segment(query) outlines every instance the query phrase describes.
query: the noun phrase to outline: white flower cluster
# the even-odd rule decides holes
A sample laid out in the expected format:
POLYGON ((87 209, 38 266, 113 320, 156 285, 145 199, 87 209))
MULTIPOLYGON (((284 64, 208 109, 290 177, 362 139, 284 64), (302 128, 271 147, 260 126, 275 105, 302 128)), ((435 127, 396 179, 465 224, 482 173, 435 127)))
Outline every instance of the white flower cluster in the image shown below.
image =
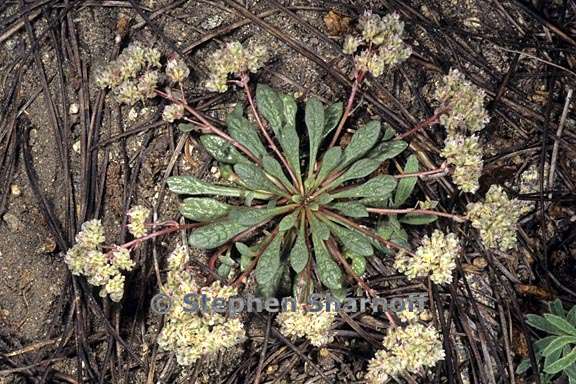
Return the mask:
POLYGON ((321 311, 306 311, 306 304, 299 304, 294 312, 290 310, 279 313, 276 320, 281 326, 280 332, 286 336, 293 338, 304 337, 308 339, 312 345, 319 347, 332 342, 334 338, 331 328, 336 317, 336 311, 325 311, 326 307, 323 303, 321 311))
POLYGON ((73 247, 69 249, 65 257, 65 261, 72 274, 79 276, 81 275, 86 277, 89 284, 96 286, 101 287, 100 294, 101 298, 109 295, 111 300, 118 302, 122 299, 124 291, 124 285, 125 277, 120 272, 133 270, 134 264, 130 257, 130 252, 128 249, 116 246, 111 252, 103 253, 101 247, 105 240, 104 232, 100 220, 91 220, 82 224, 81 230, 76 237, 76 243, 73 247))
POLYGON ((483 129, 489 120, 488 114, 484 107, 485 92, 466 80, 458 70, 453 69, 442 79, 441 83, 437 85, 435 97, 441 104, 439 110, 447 109, 440 117, 440 123, 446 127, 448 133, 445 143, 445 147, 441 154, 450 164, 455 166, 453 177, 454 181, 462 191, 472 193, 476 192, 479 186, 478 181, 482 173, 483 164, 482 157, 482 150, 477 136, 472 134, 483 129))
POLYGON ((166 74, 169 80, 174 83, 179 83, 185 80, 189 75, 190 71, 186 64, 181 60, 177 58, 173 58, 168 61, 166 67, 166 74))
POLYGON ((437 284, 443 284, 452 282, 452 271, 456 268, 455 260, 458 256, 461 250, 458 238, 452 233, 445 235, 441 230, 435 230, 431 237, 423 236, 422 245, 418 247, 413 257, 409 256, 404 253, 397 255, 395 262, 395 268, 410 278, 423 277, 430 275, 430 279, 437 284))
POLYGON ((404 28, 404 24, 400 19, 398 14, 394 13, 382 17, 367 11, 360 18, 358 23, 359 35, 346 35, 343 46, 343 52, 347 54, 355 54, 360 46, 367 47, 355 56, 355 64, 356 70, 364 72, 370 72, 373 76, 378 77, 383 73, 385 69, 405 61, 411 54, 411 48, 404 43, 402 39, 404 28))
POLYGON ((172 105, 167 105, 164 109, 162 116, 164 121, 171 123, 182 118, 184 115, 184 106, 181 104, 170 104, 172 105))
POLYGON ((519 219, 529 208, 524 204, 516 199, 509 199, 506 193, 500 185, 492 185, 486 195, 484 202, 479 202, 468 204, 467 209, 467 218, 471 220, 472 226, 480 231, 480 235, 483 242, 488 248, 495 248, 505 251, 515 247, 517 241, 516 230, 516 225, 519 219))
POLYGON ((229 74, 239 74, 247 72, 254 73, 264 65, 268 58, 268 53, 265 47, 260 45, 252 44, 245 48, 240 42, 236 41, 225 44, 223 48, 216 50, 207 60, 206 64, 210 72, 209 78, 206 82, 205 85, 208 90, 218 92, 224 92, 228 89, 227 80, 229 74))
POLYGON ((137 205, 131 208, 127 213, 130 219, 129 221, 128 228, 129 232, 136 238, 142 237, 146 235, 147 231, 146 224, 147 219, 150 214, 150 210, 145 207, 137 205))
POLYGON ((456 69, 451 69, 448 75, 444 76, 440 83, 436 86, 435 98, 441 102, 441 107, 448 107, 449 111, 441 116, 440 121, 447 129, 449 134, 462 133, 473 133, 482 130, 488 122, 489 118, 487 112, 484 107, 485 92, 466 79, 463 74, 456 69))
POLYGON ((160 51, 154 48, 147 48, 138 43, 133 43, 123 50, 117 59, 113 61, 103 70, 96 76, 96 84, 103 89, 108 88, 112 89, 118 102, 131 105, 144 100, 155 97, 155 91, 160 78, 159 72, 155 70, 161 66, 160 61, 161 56, 160 51))
POLYGON ((189 273, 185 270, 187 261, 186 250, 182 247, 177 247, 169 257, 168 262, 169 271, 165 287, 166 292, 171 298, 172 305, 168 314, 163 328, 158 338, 158 344, 162 350, 174 352, 178 363, 183 366, 188 366, 194 363, 202 356, 214 354, 232 347, 242 341, 245 337, 245 331, 242 323, 239 319, 226 317, 223 313, 195 313, 185 310, 185 302, 184 297, 189 294, 205 295, 208 299, 215 298, 227 299, 235 295, 237 291, 231 287, 222 287, 218 281, 209 286, 199 289, 189 273))
POLYGON ((447 136, 445 141, 443 150, 441 152, 441 156, 445 158, 448 163, 455 166, 452 176, 454 181, 462 191, 472 193, 476 192, 479 187, 479 179, 482 174, 483 165, 482 154, 482 149, 479 143, 479 139, 476 135, 466 136, 459 134, 447 136))
POLYGON ((392 328, 387 336, 383 339, 383 345, 384 349, 378 351, 368 364, 368 371, 365 377, 368 384, 382 384, 387 382, 391 377, 395 377, 403 373, 420 373, 426 368, 432 367, 439 361, 444 359, 445 353, 443 349, 440 335, 435 328, 416 323, 408 325, 404 328, 398 327, 392 328))

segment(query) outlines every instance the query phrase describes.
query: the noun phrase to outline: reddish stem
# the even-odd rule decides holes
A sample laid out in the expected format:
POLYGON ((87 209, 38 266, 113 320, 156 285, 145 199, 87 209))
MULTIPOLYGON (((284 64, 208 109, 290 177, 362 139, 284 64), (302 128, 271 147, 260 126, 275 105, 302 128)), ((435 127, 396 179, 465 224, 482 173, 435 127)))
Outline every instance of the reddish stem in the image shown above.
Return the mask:
POLYGON ((258 164, 260 164, 260 160, 256 156, 252 154, 250 150, 240 143, 221 130, 216 127, 211 123, 198 111, 192 107, 184 100, 179 100, 164 92, 157 90, 156 89, 156 93, 164 98, 173 102, 181 105, 191 114, 203 124, 208 129, 218 136, 229 142, 238 149, 249 157, 253 161, 258 164))
POLYGON ((414 127, 408 131, 402 134, 396 136, 396 139, 401 140, 408 136, 413 134, 420 130, 433 125, 439 122, 440 116, 448 111, 448 107, 441 107, 436 111, 434 115, 419 123, 414 127))
POLYGON ((202 225, 201 223, 185 224, 177 224, 169 223, 168 227, 158 231, 154 232, 133 240, 124 244, 119 246, 119 247, 128 249, 137 247, 143 242, 150 239, 167 234, 181 230, 195 228, 202 225))
POLYGON ((406 173, 399 175, 394 175, 394 178, 399 179, 413 177, 418 177, 435 175, 442 176, 448 174, 449 169, 448 171, 447 163, 445 162, 438 168, 436 168, 431 170, 411 173, 406 173))
POLYGON ((357 71, 355 75, 355 79, 352 88, 345 110, 338 126, 336 130, 328 147, 328 149, 335 145, 341 133, 346 122, 352 111, 353 105, 358 91, 364 79, 365 73, 364 71, 357 71))
POLYGON ((391 215, 411 213, 424 215, 445 217, 449 218, 458 222, 462 223, 468 220, 463 216, 442 212, 432 210, 411 208, 401 209, 375 208, 367 208, 367 211, 373 213, 384 215, 391 215))
POLYGON ((404 252, 413 257, 415 256, 410 250, 402 246, 391 241, 386 240, 377 234, 346 218, 322 207, 319 209, 322 213, 333 218, 338 221, 339 221, 372 238, 380 243, 384 246, 389 249, 393 249, 398 250, 404 252))

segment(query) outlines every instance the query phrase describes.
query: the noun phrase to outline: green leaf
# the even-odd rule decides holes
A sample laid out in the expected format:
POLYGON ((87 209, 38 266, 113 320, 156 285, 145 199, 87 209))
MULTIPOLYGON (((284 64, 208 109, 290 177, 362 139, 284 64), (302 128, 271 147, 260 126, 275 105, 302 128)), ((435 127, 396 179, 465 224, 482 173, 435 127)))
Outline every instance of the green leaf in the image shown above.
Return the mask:
MULTIPOLYGON (((398 184, 395 195, 394 202, 395 206, 401 206, 410 196, 415 186, 417 181, 417 177, 408 177, 406 178, 401 178, 398 184)), ((411 155, 408 159, 406 164, 404 168, 404 173, 413 173, 418 172, 419 168, 419 163, 415 155, 411 155)))
POLYGON ((241 224, 245 226, 252 226, 263 222, 293 209, 293 207, 287 206, 280 206, 282 207, 264 208, 237 208, 231 211, 229 215, 229 218, 236 221, 241 224))
POLYGON ((343 102, 338 101, 325 108, 325 121, 323 138, 327 137, 329 134, 339 123, 343 113, 343 102))
POLYGON ((329 238, 330 234, 330 230, 328 226, 323 222, 319 220, 318 219, 314 214, 310 219, 310 224, 311 232, 320 239, 322 240, 326 240, 329 238))
POLYGON ((538 340, 534 342, 534 346, 537 352, 541 354, 544 349, 552 342, 558 337, 556 336, 548 336, 546 337, 538 340))
POLYGON ((230 136, 249 149, 252 154, 259 158, 263 156, 267 153, 266 149, 262 143, 256 129, 250 121, 243 116, 243 107, 239 102, 235 107, 234 111, 228 114, 226 122, 230 136))
POLYGON ((429 215, 407 214, 398 220, 403 224, 414 225, 425 225, 437 221, 437 216, 429 215))
POLYGON ((303 225, 299 231, 297 238, 291 251, 289 257, 291 266, 297 274, 298 273, 302 272, 306 266, 308 262, 309 258, 308 250, 306 244, 306 238, 305 233, 303 225))
POLYGON ((316 185, 320 184, 328 175, 331 172, 337 167, 341 160, 342 156, 342 150, 339 146, 335 146, 326 151, 322 159, 322 162, 316 178, 316 185))
POLYGON ((571 365, 566 368, 565 368, 564 372, 568 377, 570 380, 570 384, 572 384, 575 379, 576 381, 576 365, 571 365))
POLYGON ((543 366, 544 369, 549 366, 556 361, 561 358, 562 354, 562 350, 556 350, 556 351, 545 357, 544 363, 543 366))
POLYGON ((556 351, 563 348, 567 345, 576 343, 576 336, 559 336, 554 339, 542 352, 542 356, 547 356, 556 351))
POLYGON ((185 133, 193 131, 195 128, 196 127, 192 124, 188 123, 179 123, 177 127, 179 131, 185 133))
MULTIPOLYGON (((174 193, 188 195, 212 195, 236 197, 243 197, 246 195, 247 191, 243 189, 208 183, 192 176, 173 176, 168 178, 167 182, 170 190, 174 193)), ((271 193, 259 193, 254 196, 257 198, 269 198, 271 193)))
POLYGON ((257 283, 257 291, 258 295, 264 298, 269 298, 274 297, 279 289, 283 279, 285 275, 286 266, 282 264, 280 266, 274 274, 271 280, 265 283, 257 283))
POLYGON ((570 310, 567 315, 567 319, 572 325, 576 326, 576 305, 574 305, 570 310))
MULTIPOLYGON (((399 222, 395 216, 388 216, 387 220, 384 220, 377 228, 377 234, 386 240, 391 241, 399 245, 407 246, 408 235, 399 222)), ((388 255, 390 252, 387 248, 378 243, 374 244, 379 250, 388 255)))
POLYGON ((241 164, 243 163, 234 165, 234 170, 244 185, 249 189, 256 191, 263 191, 279 195, 286 195, 286 192, 281 190, 280 188, 276 186, 261 168, 253 164, 241 164))
POLYGON ((551 324, 555 327, 560 330, 564 333, 569 335, 576 336, 576 328, 572 325, 565 319, 559 316, 552 314, 544 314, 544 318, 551 324))
POLYGON ((282 240, 282 236, 278 234, 270 243, 266 249, 261 255, 255 270, 255 277, 258 284, 264 285, 272 280, 280 267, 280 251, 282 240))
POLYGON ((219 162, 231 164, 242 163, 250 163, 250 161, 237 150, 232 144, 218 136, 214 135, 202 135, 200 138, 201 143, 210 155, 219 162))
POLYGON ((536 315, 532 314, 528 314, 527 317, 526 322, 534 328, 544 331, 548 333, 557 335, 561 335, 565 334, 565 332, 549 322, 546 318, 536 315))
POLYGON ((354 272, 356 275, 361 276, 365 273, 366 269, 366 257, 349 251, 344 253, 345 258, 351 260, 351 267, 354 272))
POLYGON ((332 290, 342 288, 342 280, 343 276, 340 268, 336 262, 332 258, 328 252, 323 240, 313 233, 314 250, 316 262, 316 269, 321 282, 328 288, 332 290))
POLYGON ((566 317, 566 312, 563 307, 562 303, 559 298, 555 300, 548 303, 549 311, 553 314, 562 317, 566 317))
POLYGON ((516 374, 521 375, 527 371, 531 368, 531 363, 530 359, 523 359, 519 365, 518 365, 516 370, 516 374))
POLYGON ((245 271, 253 261, 255 254, 255 253, 251 248, 240 242, 236 242, 235 245, 237 249, 240 254, 240 269, 241 271, 245 271))
POLYGON ((331 209, 332 208, 337 210, 346 216, 355 218, 368 217, 369 215, 368 211, 367 211, 366 207, 358 202, 339 202, 331 205, 331 209))
POLYGON ((283 124, 283 104, 279 94, 270 87, 264 84, 259 83, 256 88, 256 95, 255 97, 257 106, 260 113, 266 120, 276 136, 278 136, 283 124))
POLYGON ((544 372, 551 374, 555 374, 562 371, 568 367, 576 362, 576 347, 572 351, 563 357, 551 363, 544 368, 544 372))
POLYGON ((279 230, 283 232, 288 230, 292 228, 295 224, 300 210, 296 210, 288 215, 284 216, 280 222, 279 225, 279 230))
POLYGON ((356 131, 352 137, 350 142, 344 151, 344 158, 341 167, 344 167, 350 164, 354 161, 360 158, 368 152, 376 143, 380 134, 380 122, 376 120, 372 120, 367 124, 356 131))
POLYGON ((309 139, 309 155, 308 176, 311 176, 314 168, 318 151, 323 135, 325 121, 324 114, 324 108, 321 102, 317 98, 313 97, 307 101, 305 108, 305 122, 307 127, 309 139))
POLYGON ((340 241, 343 245, 344 249, 362 256, 371 256, 374 252, 370 242, 367 238, 352 230, 329 221, 327 223, 328 227, 329 225, 330 230, 340 241))
POLYGON ((180 211, 183 216, 188 219, 201 222, 212 221, 218 218, 225 216, 229 213, 231 207, 227 204, 210 198, 186 198, 180 205, 180 211))
POLYGON ((224 244, 225 243, 245 230, 249 228, 237 222, 230 220, 223 221, 205 225, 194 230, 190 235, 188 239, 189 244, 193 247, 201 249, 212 249, 224 244))
POLYGON ((343 174, 333 181, 330 185, 335 186, 339 185, 347 181, 368 176, 375 171, 379 167, 380 163, 376 161, 368 159, 361 159, 350 166, 343 174))
POLYGON ((401 153, 408 147, 408 143, 404 141, 398 140, 394 140, 396 141, 385 142, 378 145, 370 152, 369 157, 374 160, 381 162, 383 162, 386 160, 391 159, 397 156, 401 153))
POLYGON ((277 136, 277 138, 283 150, 283 153, 288 163, 294 172, 297 179, 301 180, 300 157, 300 143, 299 136, 296 129, 296 121, 297 105, 293 96, 280 94, 280 96, 283 106, 283 114, 285 123, 277 136))
POLYGON ((267 155, 262 158, 262 166, 265 172, 279 180, 282 184, 288 188, 294 189, 296 191, 293 187, 293 185, 288 179, 284 173, 282 167, 278 161, 272 157, 267 155))
POLYGON ((392 192, 396 188, 397 184, 395 178, 389 175, 379 175, 367 181, 366 183, 356 186, 331 194, 335 199, 340 198, 381 198, 392 192))
POLYGON ((362 199, 358 201, 365 206, 368 207, 382 208, 386 208, 390 206, 391 193, 387 193, 389 194, 383 194, 382 196, 376 197, 362 198, 362 199))
POLYGON ((396 134, 396 132, 389 124, 385 123, 384 125, 386 129, 385 130, 382 140, 385 141, 387 141, 393 138, 396 134))

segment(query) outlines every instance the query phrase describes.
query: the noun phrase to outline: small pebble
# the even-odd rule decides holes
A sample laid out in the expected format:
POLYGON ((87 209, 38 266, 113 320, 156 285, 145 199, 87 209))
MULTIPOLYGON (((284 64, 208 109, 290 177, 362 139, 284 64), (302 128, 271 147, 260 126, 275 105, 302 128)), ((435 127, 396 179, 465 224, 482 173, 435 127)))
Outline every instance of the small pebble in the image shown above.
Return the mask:
POLYGON ((20 220, 16 215, 10 213, 6 213, 3 215, 3 219, 6 224, 11 231, 15 231, 19 230, 22 226, 22 224, 20 220))
POLYGON ((73 151, 77 153, 80 153, 81 149, 81 144, 80 140, 79 140, 75 142, 72 147, 73 151))
POLYGON ((74 103, 70 105, 69 109, 69 113, 72 115, 77 114, 79 111, 79 105, 76 103, 74 103))
POLYGON ((16 197, 20 196, 21 195, 21 191, 20 187, 16 184, 12 184, 10 187, 11 194, 16 197))

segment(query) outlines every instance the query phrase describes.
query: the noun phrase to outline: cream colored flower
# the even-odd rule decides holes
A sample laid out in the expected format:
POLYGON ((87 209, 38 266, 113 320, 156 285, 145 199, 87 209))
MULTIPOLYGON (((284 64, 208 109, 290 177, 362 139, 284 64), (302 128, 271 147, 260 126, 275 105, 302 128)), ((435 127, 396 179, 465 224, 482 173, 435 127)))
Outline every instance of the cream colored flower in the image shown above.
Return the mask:
POLYGON ((468 81, 464 77, 457 69, 452 69, 442 80, 437 86, 435 96, 436 99, 440 101, 442 107, 447 107, 448 111, 440 116, 440 123, 447 128, 449 135, 473 133, 483 129, 489 120, 488 114, 484 107, 485 92, 468 81))
POLYGON ((482 149, 478 141, 478 136, 472 136, 466 137, 459 134, 448 136, 445 142, 445 146, 441 153, 442 156, 447 159, 448 164, 454 165, 455 167, 452 177, 454 181, 461 191, 472 193, 476 192, 479 187, 479 179, 482 173, 483 166, 482 153, 482 149))
POLYGON ((452 233, 446 235, 441 231, 435 230, 430 237, 424 235, 421 246, 417 248, 414 258, 405 254, 401 254, 396 257, 395 268, 410 278, 424 277, 429 275, 431 280, 439 285, 452 282, 452 271, 456 268, 455 260, 458 256, 461 250, 457 237, 452 233))
POLYGON ((368 366, 368 371, 365 377, 368 384, 380 384, 385 383, 391 378, 404 373, 421 374, 425 368, 434 367, 437 362, 444 359, 445 355, 439 333, 431 326, 427 327, 421 324, 410 324, 404 328, 396 327, 390 329, 389 334, 384 338, 383 344, 384 349, 377 352, 374 358, 369 361, 368 366))
POLYGON ((312 345, 319 347, 332 342, 334 338, 331 328, 334 322, 337 313, 333 311, 327 311, 323 304, 321 310, 316 312, 312 311, 306 311, 306 304, 299 304, 295 311, 284 311, 278 314, 276 321, 281 325, 280 332, 284 335, 293 338, 304 337, 308 339, 312 345))
POLYGON ((207 60, 206 64, 210 73, 209 80, 205 81, 205 85, 210 91, 222 92, 226 91, 228 87, 227 83, 228 75, 233 74, 237 75, 241 73, 248 72, 254 73, 263 66, 268 59, 268 50, 263 46, 254 44, 250 44, 245 48, 238 40, 227 44, 222 48, 215 51, 212 54, 207 60))
POLYGON ((237 345, 246 337, 243 325, 239 319, 228 317, 223 314, 212 312, 197 313, 188 309, 185 296, 190 294, 205 295, 209 303, 211 299, 218 298, 225 299, 236 295, 236 290, 228 286, 221 286, 218 281, 209 286, 198 289, 190 274, 185 270, 186 264, 185 250, 181 247, 177 247, 168 259, 169 270, 165 292, 171 296, 172 305, 166 317, 166 321, 158 339, 158 344, 162 350, 174 352, 178 363, 184 366, 188 366, 194 363, 202 356, 209 356, 237 345))
POLYGON ((175 58, 168 60, 166 67, 166 74, 169 80, 174 83, 178 83, 183 81, 189 76, 190 72, 189 68, 186 65, 182 60, 175 58))
POLYGON ((489 248, 495 248, 505 251, 515 247, 517 241, 516 226, 519 219, 528 209, 525 204, 515 199, 509 199, 506 193, 501 186, 496 185, 492 185, 486 195, 484 202, 470 203, 467 207, 468 211, 467 216, 471 221, 473 227, 479 230, 482 241, 489 248))
POLYGON ((184 106, 180 104, 170 104, 172 105, 167 105, 164 109, 163 114, 162 116, 164 121, 171 123, 182 118, 184 115, 184 106))
POLYGON ((146 221, 150 214, 150 210, 145 207, 137 205, 131 208, 127 213, 130 219, 129 221, 128 228, 129 232, 136 238, 142 237, 147 234, 146 221))

